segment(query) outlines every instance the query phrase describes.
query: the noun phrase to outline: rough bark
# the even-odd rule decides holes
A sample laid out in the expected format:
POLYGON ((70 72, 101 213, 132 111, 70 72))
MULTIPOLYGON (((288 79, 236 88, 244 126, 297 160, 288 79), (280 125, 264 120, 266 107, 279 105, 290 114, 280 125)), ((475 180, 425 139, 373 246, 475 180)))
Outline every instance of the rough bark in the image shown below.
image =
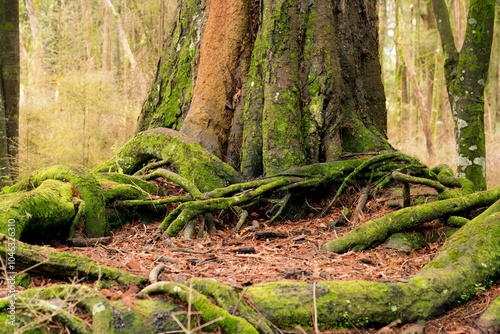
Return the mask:
POLYGON ((321 1, 306 4, 298 1, 264 1, 261 26, 255 42, 245 99, 245 129, 243 138, 241 170, 247 175, 273 174, 292 166, 314 162, 331 161, 339 157, 342 152, 364 152, 372 150, 388 149, 389 145, 384 141, 386 112, 383 88, 380 82, 380 66, 378 62, 378 43, 374 2, 353 2, 349 3, 321 1))
POLYGON ((201 39, 205 24, 205 2, 200 0, 194 1, 180 1, 176 11, 173 28, 165 42, 165 50, 158 64, 155 79, 143 107, 138 123, 138 131, 161 127, 166 127, 178 130, 181 126, 191 102, 193 91, 194 82, 197 72, 201 39))
MULTIPOLYGON (((265 0, 259 8, 257 1, 241 0, 225 5, 211 0, 200 10, 192 24, 174 29, 172 39, 159 65, 156 81, 141 114, 141 129, 163 126, 179 129, 218 157, 250 176, 275 174, 290 167, 325 161, 332 161, 344 152, 361 152, 391 149, 385 138, 386 124, 385 98, 380 76, 376 11, 374 2, 358 1, 347 4, 341 1, 321 1, 307 4, 296 0, 265 0), (178 42, 192 40, 190 57, 186 57, 186 45, 178 42), (226 38, 221 38, 221 31, 227 31, 226 38)), ((188 14, 189 2, 183 2, 179 12, 179 23, 194 13, 188 14)))
POLYGON ((198 142, 207 150, 220 158, 224 156, 227 151, 234 111, 241 97, 241 78, 246 72, 249 53, 249 39, 248 26, 250 17, 248 0, 225 0, 221 1, 209 1, 207 5, 208 16, 201 43, 198 70, 194 84, 193 97, 187 114, 180 131, 198 142))

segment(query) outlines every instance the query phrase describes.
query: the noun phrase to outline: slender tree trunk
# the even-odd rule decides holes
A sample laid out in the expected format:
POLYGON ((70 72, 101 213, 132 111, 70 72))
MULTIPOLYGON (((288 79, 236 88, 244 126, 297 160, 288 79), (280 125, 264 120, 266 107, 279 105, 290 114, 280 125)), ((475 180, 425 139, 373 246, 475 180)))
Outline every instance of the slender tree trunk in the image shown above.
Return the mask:
MULTIPOLYGON (((417 112, 419 114, 422 127, 424 134, 425 142, 427 150, 428 159, 431 163, 435 158, 435 152, 432 135, 430 120, 431 109, 429 109, 429 102, 426 98, 421 88, 418 80, 417 73, 410 57, 409 51, 403 46, 403 54, 405 61, 409 66, 407 67, 412 84, 418 106, 417 112)), ((427 97, 432 103, 432 95, 427 97)))
POLYGON ((484 1, 474 0, 470 1, 466 32, 465 31, 464 43, 460 52, 457 50, 450 24, 449 14, 444 0, 433 0, 434 10, 444 52, 446 57, 445 66, 445 72, 446 84, 454 122, 457 159, 457 172, 460 177, 464 177, 472 181, 478 189, 486 189, 486 156, 484 122, 484 91, 489 67, 490 53, 492 44, 493 28, 495 9, 495 0, 484 1))
POLYGON ((39 25, 37 16, 33 4, 33 0, 25 0, 26 7, 30 24, 31 33, 35 60, 35 73, 39 74, 43 69, 44 47, 43 47, 39 25))
POLYGON ((85 43, 86 49, 85 47, 87 63, 87 67, 92 68, 93 66, 92 46, 90 32, 91 17, 90 10, 90 0, 81 0, 81 9, 83 25, 85 28, 85 43))
POLYGON ((18 162, 19 125, 18 121, 19 115, 20 74, 19 33, 19 5, 17 1, 3 0, 0 3, 0 44, 2 47, 0 50, 0 104, 0 145, 2 145, 0 152, 0 186, 9 183, 11 179, 16 177, 18 162))
POLYGON ((120 15, 115 9, 111 1, 112 0, 106 0, 107 5, 113 14, 115 18, 116 23, 118 32, 119 40, 124 50, 125 55, 131 66, 134 71, 139 78, 140 83, 145 83, 145 77, 138 65, 127 38, 125 30, 124 30, 120 15))
POLYGON ((112 41, 111 37, 110 18, 109 8, 107 4, 107 0, 103 0, 104 9, 103 14, 102 39, 102 54, 101 67, 104 73, 105 72, 111 69, 111 49, 112 41))

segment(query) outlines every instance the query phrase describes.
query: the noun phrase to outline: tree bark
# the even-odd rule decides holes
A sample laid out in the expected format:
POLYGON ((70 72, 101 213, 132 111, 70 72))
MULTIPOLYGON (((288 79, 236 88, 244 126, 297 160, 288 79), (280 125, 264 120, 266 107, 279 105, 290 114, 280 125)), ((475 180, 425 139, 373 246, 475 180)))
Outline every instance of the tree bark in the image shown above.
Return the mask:
POLYGON ((0 44, 2 47, 0 50, 0 76, 2 92, 0 94, 0 102, 3 104, 0 107, 0 145, 2 145, 0 160, 0 186, 8 184, 16 177, 18 169, 19 117, 20 72, 19 31, 19 6, 18 1, 3 0, 0 4, 0 44))
POLYGON ((472 181, 478 190, 486 189, 486 156, 484 122, 484 91, 487 78, 492 42, 495 11, 495 0, 484 1, 474 0, 470 1, 464 42, 460 52, 456 48, 454 38, 449 19, 449 13, 444 0, 433 0, 433 5, 442 45, 445 55, 445 75, 449 101, 453 115, 457 158, 457 172, 460 177, 464 177, 472 181))
POLYGON ((153 128, 166 127, 179 130, 189 108, 193 94, 194 81, 197 74, 201 38, 205 25, 206 9, 201 0, 195 1, 181 1, 176 9, 175 23, 165 42, 165 50, 159 61, 155 78, 138 120, 138 132, 153 128))
POLYGON ((337 159, 343 152, 362 152, 392 149, 386 140, 386 109, 379 64, 376 7, 375 2, 357 1, 347 4, 342 1, 322 1, 308 4, 295 0, 265 0, 258 6, 256 1, 240 0, 224 6, 214 1, 207 3, 207 7, 200 6, 195 13, 189 2, 182 2, 178 14, 179 26, 175 28, 158 67, 157 78, 141 114, 141 130, 158 126, 179 129, 218 157, 240 170, 247 176, 272 175, 290 167, 337 159), (220 39, 221 30, 234 37, 220 39), (217 65, 212 62, 215 56, 217 65), (196 16, 196 20, 187 20, 196 16))
POLYGON ((250 18, 248 0, 225 0, 221 1, 209 1, 207 6, 208 16, 205 29, 201 40, 199 64, 193 90, 193 97, 187 114, 180 131, 198 142, 206 149, 220 158, 227 152, 232 121, 234 117, 234 111, 241 98, 242 82, 242 76, 245 76, 250 53, 248 27, 250 18), (214 64, 214 59, 218 60, 214 64))

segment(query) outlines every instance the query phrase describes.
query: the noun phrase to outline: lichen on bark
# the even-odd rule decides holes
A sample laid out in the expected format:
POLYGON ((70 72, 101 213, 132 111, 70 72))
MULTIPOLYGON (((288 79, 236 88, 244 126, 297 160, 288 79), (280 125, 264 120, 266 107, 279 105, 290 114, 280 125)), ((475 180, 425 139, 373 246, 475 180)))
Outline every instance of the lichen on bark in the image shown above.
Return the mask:
POLYGON ((495 0, 470 0, 464 41, 460 53, 456 48, 449 19, 449 13, 444 0, 433 0, 433 5, 442 45, 446 58, 445 65, 445 76, 448 96, 454 122, 457 162, 457 174, 472 181, 476 190, 486 190, 486 153, 484 127, 484 91, 488 72, 493 33, 495 9, 495 0))

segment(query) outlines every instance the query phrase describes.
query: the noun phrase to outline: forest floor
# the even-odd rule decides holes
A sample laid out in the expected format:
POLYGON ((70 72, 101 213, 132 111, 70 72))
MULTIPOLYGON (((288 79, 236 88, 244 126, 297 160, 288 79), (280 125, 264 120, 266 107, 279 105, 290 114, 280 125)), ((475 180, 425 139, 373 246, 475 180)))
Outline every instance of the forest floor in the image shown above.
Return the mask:
MULTIPOLYGON (((158 235, 155 231, 159 223, 146 225, 139 222, 128 224, 112 232, 112 243, 91 248, 73 248, 63 247, 58 250, 87 256, 102 264, 147 277, 152 269, 162 262, 167 268, 160 274, 159 280, 183 282, 191 277, 201 277, 212 278, 229 285, 241 288, 249 285, 278 280, 316 282, 326 280, 354 280, 393 281, 402 280, 416 273, 435 256, 446 239, 444 226, 438 221, 429 223, 419 229, 426 235, 427 246, 413 251, 401 251, 381 245, 366 251, 337 254, 322 250, 321 246, 324 242, 339 237, 360 224, 394 210, 389 207, 389 203, 399 200, 394 193, 386 193, 368 201, 362 216, 356 225, 342 217, 346 207, 352 211, 361 192, 351 187, 327 216, 319 218, 321 210, 328 202, 316 204, 307 216, 297 221, 282 221, 268 224, 269 220, 263 213, 251 213, 246 222, 259 222, 259 231, 276 232, 280 237, 259 239, 256 233, 245 228, 249 223, 238 232, 233 232, 234 224, 226 225, 227 215, 215 217, 218 232, 199 239, 186 240, 181 237, 167 238, 158 235)), ((478 333, 474 322, 495 296, 500 295, 500 285, 497 281, 489 290, 480 292, 470 301, 461 305, 426 323, 425 328, 411 327, 411 333, 478 333)), ((382 329, 354 329, 347 331, 331 331, 327 333, 408 333, 409 325, 394 324, 382 329)), ((128 298, 137 291, 102 290, 110 298, 128 298)), ((33 279, 34 286, 47 285, 55 282, 38 277, 33 279)))

